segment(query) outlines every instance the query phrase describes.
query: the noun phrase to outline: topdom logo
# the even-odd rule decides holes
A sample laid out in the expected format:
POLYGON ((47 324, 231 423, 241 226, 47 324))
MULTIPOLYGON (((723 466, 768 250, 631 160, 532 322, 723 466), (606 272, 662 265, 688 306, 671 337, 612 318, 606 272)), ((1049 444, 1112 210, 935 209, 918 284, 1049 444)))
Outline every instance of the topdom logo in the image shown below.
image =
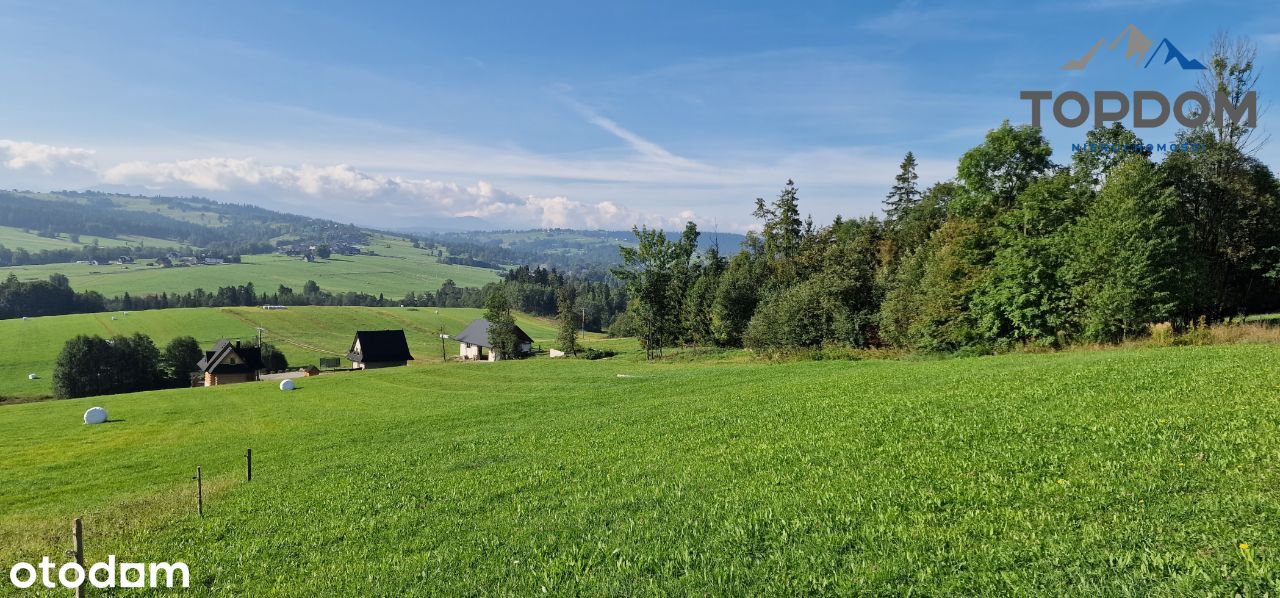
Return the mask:
MULTIPOLYGON (((1120 91, 1094 91, 1091 103, 1085 94, 1078 91, 1065 91, 1055 98, 1049 90, 1022 90, 1019 98, 1031 102, 1031 125, 1041 127, 1042 102, 1050 100, 1054 119, 1062 126, 1070 128, 1079 127, 1090 120, 1091 113, 1094 128, 1104 127, 1106 123, 1121 121, 1133 112, 1132 128, 1152 128, 1164 125, 1172 113, 1177 122, 1188 128, 1198 127, 1207 122, 1211 114, 1215 114, 1217 122, 1234 122, 1250 128, 1256 127, 1257 102, 1255 91, 1249 91, 1236 103, 1223 91, 1216 92, 1212 101, 1202 93, 1192 90, 1181 93, 1172 102, 1161 92, 1150 90, 1134 90, 1130 95, 1120 91)), ((1158 65, 1176 64, 1183 70, 1199 71, 1207 68, 1198 60, 1188 58, 1166 37, 1157 45, 1132 23, 1107 45, 1105 39, 1100 39, 1080 58, 1068 60, 1060 69, 1082 72, 1106 43, 1108 51, 1116 51, 1123 42, 1124 58, 1149 69, 1157 57, 1164 56, 1158 65)))
MULTIPOLYGON (((1135 63, 1140 62, 1143 57, 1152 46, 1152 40, 1146 36, 1134 25, 1130 24, 1124 31, 1109 44, 1108 49, 1113 51, 1121 41, 1125 40, 1125 59, 1132 59, 1136 56, 1135 63)), ((1162 48, 1166 50, 1163 65, 1175 60, 1183 70, 1205 70, 1205 66, 1196 59, 1188 59, 1165 37, 1150 55, 1143 67, 1148 69, 1162 48)), ((1062 66, 1062 70, 1084 70, 1100 47, 1105 43, 1106 39, 1099 39, 1085 55, 1079 59, 1070 60, 1062 66)))

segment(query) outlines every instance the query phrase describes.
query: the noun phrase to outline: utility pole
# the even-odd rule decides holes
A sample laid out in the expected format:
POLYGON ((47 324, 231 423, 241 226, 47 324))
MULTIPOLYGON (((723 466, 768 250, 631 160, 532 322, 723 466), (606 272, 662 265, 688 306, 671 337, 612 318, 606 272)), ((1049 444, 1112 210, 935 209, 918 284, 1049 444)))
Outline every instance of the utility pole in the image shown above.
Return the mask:
POLYGON ((580 339, 585 341, 585 306, 582 310, 582 316, 580 334, 580 339))
POLYGON ((263 341, 263 334, 265 331, 265 329, 261 327, 257 327, 256 329, 258 333, 257 338, 257 347, 261 348, 263 341))
POLYGON ((442 362, 447 362, 447 358, 445 338, 443 322, 439 317, 439 311, 438 309, 434 311, 437 316, 439 326, 438 335, 441 345, 442 362))

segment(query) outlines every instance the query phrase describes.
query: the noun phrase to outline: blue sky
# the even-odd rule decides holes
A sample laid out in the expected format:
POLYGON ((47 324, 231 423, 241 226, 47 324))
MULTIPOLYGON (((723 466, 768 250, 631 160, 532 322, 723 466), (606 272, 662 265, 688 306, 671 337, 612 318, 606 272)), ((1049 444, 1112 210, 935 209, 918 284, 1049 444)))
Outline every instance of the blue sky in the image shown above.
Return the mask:
MULTIPOLYGON (((1000 121, 1027 122, 1030 108, 1017 95, 1021 89, 1158 89, 1175 94, 1194 85, 1195 75, 1173 67, 1143 69, 1104 51, 1081 73, 1058 68, 1133 23, 1156 42, 1167 37, 1189 56, 1200 56, 1219 29, 1252 38, 1259 45, 1261 128, 1270 131, 1270 99, 1280 87, 1280 11, 1273 2, 1232 3, 1124 1, 944 3, 558 2, 375 3, 293 2, 0 2, 0 187, 30 189, 92 188, 146 193, 196 194, 385 227, 422 227, 459 217, 478 217, 495 226, 628 228, 632 223, 672 226, 691 218, 707 229, 740 231, 750 227, 752 198, 774 196, 789 177, 800 185, 802 208, 819 220, 876 213, 904 152, 915 151, 927 182, 951 177, 957 157, 1000 121)), ((1085 130, 1046 126, 1062 162, 1085 130)), ((1259 154, 1274 168, 1280 163, 1275 141, 1259 154)), ((1172 129, 1143 132, 1148 141, 1168 141, 1172 129)))

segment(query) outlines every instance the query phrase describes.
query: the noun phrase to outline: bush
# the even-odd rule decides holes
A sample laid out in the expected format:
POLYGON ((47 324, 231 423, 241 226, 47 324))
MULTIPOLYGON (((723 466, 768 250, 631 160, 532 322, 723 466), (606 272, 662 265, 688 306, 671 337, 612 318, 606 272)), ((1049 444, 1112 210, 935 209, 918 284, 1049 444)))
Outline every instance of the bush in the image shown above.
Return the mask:
POLYGON ((280 372, 288 369, 289 365, 286 356, 274 346, 268 343, 263 343, 261 347, 261 356, 264 369, 270 372, 280 372))
POLYGON ((1215 340, 1211 327, 1207 322, 1205 317, 1201 316, 1198 321, 1193 321, 1185 333, 1175 341, 1175 344, 1184 345, 1200 346, 1213 344, 1215 340))
POLYGON ((1171 322, 1161 322, 1163 323, 1152 324, 1148 326, 1148 331, 1151 343, 1161 346, 1168 346, 1174 344, 1175 340, 1175 334, 1171 322))
POLYGON ((579 356, 584 359, 591 360, 595 360, 613 357, 617 355, 616 351, 608 350, 602 350, 591 348, 587 348, 579 352, 579 356))

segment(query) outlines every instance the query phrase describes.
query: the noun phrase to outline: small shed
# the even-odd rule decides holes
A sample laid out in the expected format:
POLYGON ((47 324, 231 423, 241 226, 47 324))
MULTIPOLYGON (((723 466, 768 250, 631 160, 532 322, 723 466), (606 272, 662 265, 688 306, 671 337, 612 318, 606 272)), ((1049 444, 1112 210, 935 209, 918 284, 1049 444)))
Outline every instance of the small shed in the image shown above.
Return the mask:
POLYGON ((415 359, 410 353, 404 330, 381 330, 379 331, 357 331, 347 357, 352 363, 353 369, 367 369, 402 366, 415 359))
MULTIPOLYGON (((489 338, 489 321, 485 319, 477 319, 471 323, 461 332, 452 337, 460 343, 460 357, 465 360, 482 360, 495 361, 511 356, 504 356, 493 350, 489 338)), ((517 352, 522 355, 531 352, 533 340, 517 325, 515 329, 518 341, 517 352)))
POLYGON ((224 338, 216 343, 212 351, 206 351, 204 357, 197 363, 197 367, 204 377, 204 386, 249 382, 258 380, 260 371, 265 367, 261 357, 260 347, 243 346, 238 340, 234 344, 224 338))

